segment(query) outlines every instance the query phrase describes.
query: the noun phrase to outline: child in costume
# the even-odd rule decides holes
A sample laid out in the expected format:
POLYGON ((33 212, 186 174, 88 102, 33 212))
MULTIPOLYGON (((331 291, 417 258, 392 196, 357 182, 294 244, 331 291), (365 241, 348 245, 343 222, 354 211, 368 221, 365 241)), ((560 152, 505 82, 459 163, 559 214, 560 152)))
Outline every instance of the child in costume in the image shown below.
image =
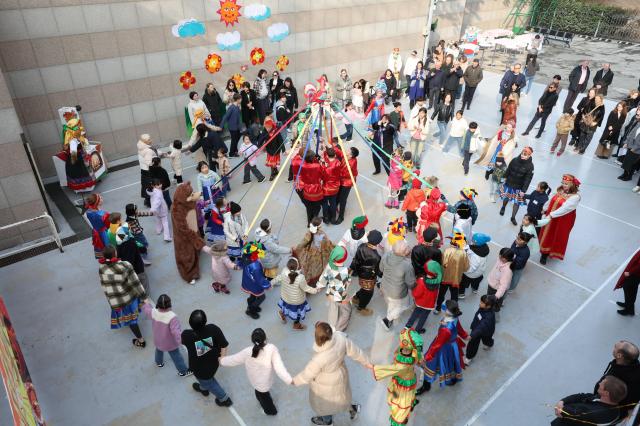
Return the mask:
POLYGON ((300 262, 301 267, 309 285, 315 287, 335 245, 329 238, 322 228, 322 219, 316 217, 312 219, 307 231, 301 243, 297 245, 294 251, 295 255, 300 262))
POLYGON ((205 161, 200 161, 197 166, 198 174, 196 178, 196 192, 201 192, 204 200, 210 202, 207 204, 212 204, 213 201, 220 196, 220 178, 218 174, 211 170, 205 161))
POLYGON ((223 228, 224 218, 224 214, 226 211, 226 202, 224 198, 220 197, 215 200, 215 204, 205 207, 205 235, 207 243, 213 243, 213 242, 225 239, 224 226, 223 228))
POLYGON ((440 222, 440 218, 447 209, 447 203, 441 200, 441 193, 439 188, 434 187, 430 191, 426 201, 423 201, 416 212, 418 219, 418 223, 416 229, 416 235, 419 245, 424 241, 422 237, 424 230, 428 228, 432 223, 437 225, 440 241, 443 240, 440 222))
MULTIPOLYGON (((449 205, 447 209, 450 212, 456 214, 461 206, 465 206, 468 211, 471 218, 471 224, 474 225, 478 217, 478 210, 474 200, 478 193, 474 188, 466 187, 460 190, 460 200, 453 205, 454 206, 449 205)), ((472 235, 470 232, 464 235, 472 235)), ((454 219, 454 229, 456 224, 454 219)))
POLYGON ((242 248, 244 244, 243 238, 248 232, 248 223, 246 217, 242 214, 242 210, 240 205, 232 201, 229 205, 229 209, 223 215, 223 229, 228 248, 227 252, 230 259, 234 261, 242 256, 242 248))
POLYGON ((151 319, 154 343, 156 347, 155 354, 155 362, 158 368, 164 367, 164 352, 168 352, 177 370, 180 377, 189 376, 193 374, 188 368, 180 351, 181 344, 181 327, 180 322, 177 316, 171 309, 172 306, 170 297, 163 293, 158 299, 155 308, 148 299, 142 304, 142 310, 147 317, 151 319))
POLYGON ((366 121, 370 127, 379 122, 381 118, 385 113, 384 104, 385 106, 385 95, 387 91, 386 85, 383 79, 377 81, 375 88, 376 88, 375 98, 371 100, 370 104, 367 109, 365 113, 366 121))
POLYGON ((432 383, 438 379, 441 388, 446 385, 451 386, 462 380, 462 371, 465 367, 463 359, 463 350, 464 344, 461 339, 468 339, 468 334, 461 326, 458 318, 462 313, 459 308, 457 302, 453 300, 447 300, 441 307, 445 314, 443 319, 441 320, 437 335, 430 345, 428 350, 424 357, 422 366, 425 374, 423 386, 415 392, 418 395, 430 390, 432 383))
POLYGON ((345 331, 348 325, 352 309, 348 295, 348 288, 351 283, 351 279, 349 271, 344 265, 348 255, 344 247, 340 246, 336 246, 331 252, 328 263, 321 275, 318 284, 318 288, 322 288, 326 287, 326 294, 329 300, 328 318, 328 322, 332 327, 338 331, 345 331))
POLYGON ((227 286, 231 281, 230 270, 239 270, 240 268, 237 264, 232 261, 227 254, 227 243, 223 240, 217 240, 219 241, 214 241, 211 247, 206 246, 202 248, 204 251, 212 256, 212 272, 213 282, 211 286, 216 293, 222 292, 225 294, 230 294, 230 291, 227 286))
POLYGON ((304 276, 300 271, 299 263, 297 259, 291 257, 288 261, 286 266, 278 276, 272 281, 272 285, 281 285, 281 297, 278 303, 279 310, 278 314, 283 324, 289 319, 293 320, 293 330, 303 330, 307 328, 302 322, 305 318, 307 312, 311 310, 307 302, 305 293, 315 294, 321 289, 309 287, 304 276))
POLYGON ((116 245, 116 235, 117 231, 120 227, 122 222, 121 213, 117 212, 111 212, 108 217, 109 227, 107 231, 108 244, 109 244, 115 247, 116 245))
POLYGON ((423 267, 424 272, 416 275, 416 280, 412 292, 416 307, 414 309, 405 326, 407 328, 412 328, 414 323, 417 321, 415 329, 420 334, 425 333, 424 325, 431 311, 435 309, 437 297, 439 292, 439 288, 442 280, 442 267, 436 260, 428 260, 423 267))
POLYGON ((490 192, 489 197, 492 202, 496 203, 499 192, 501 186, 505 180, 505 176, 507 165, 501 151, 497 155, 494 165, 491 171, 486 173, 484 178, 489 179, 490 174, 490 192))
POLYGON ((400 334, 400 343, 394 354, 393 365, 373 365, 374 378, 378 381, 388 377, 392 377, 387 388, 387 403, 390 409, 389 421, 391 426, 400 426, 408 423, 410 415, 418 401, 416 397, 416 388, 417 380, 415 368, 422 360, 423 339, 414 329, 404 329, 400 334))
POLYGON ((395 152, 390 164, 390 170, 387 182, 388 196, 387 202, 384 204, 388 208, 399 208, 399 204, 398 197, 403 184, 402 177, 403 172, 400 166, 402 152, 402 148, 398 147, 395 152))
POLYGON ((271 139, 267 146, 264 148, 267 154, 265 165, 271 169, 271 172, 269 180, 273 181, 278 173, 279 172, 278 168, 280 164, 281 157, 281 153, 285 152, 284 142, 281 135, 277 133, 278 129, 270 115, 265 118, 263 125, 264 127, 258 138, 258 145, 261 146, 271 139))
POLYGON ((367 216, 358 216, 358 217, 353 218, 351 228, 345 232, 342 238, 338 244, 346 249, 348 257, 345 263, 350 264, 352 259, 360 245, 366 242, 366 225, 368 224, 368 220, 367 216))
POLYGON ((264 256, 264 249, 261 244, 251 241, 242 248, 243 263, 242 290, 250 295, 247 300, 247 309, 244 313, 254 319, 259 319, 260 305, 266 299, 265 291, 271 288, 271 285, 264 275, 262 266, 258 260, 264 256))
POLYGON ((139 222, 138 217, 146 217, 153 216, 153 212, 147 211, 138 211, 137 206, 132 203, 126 205, 125 209, 126 217, 126 221, 133 236, 140 250, 145 265, 150 265, 151 263, 148 259, 148 241, 143 232, 143 228, 139 222))
MULTIPOLYGON (((465 235, 460 232, 455 231, 451 240, 450 246, 443 252, 443 261, 442 265, 444 270, 443 275, 442 284, 439 291, 436 307, 440 307, 445 297, 448 289, 450 291, 451 299, 457 301, 458 297, 458 291, 463 274, 469 267, 469 263, 468 256, 465 250, 466 242, 465 235)), ((438 315, 441 311, 437 308, 435 312, 438 315)))
POLYGON ((164 242, 171 242, 172 238, 171 229, 169 223, 169 208, 163 194, 162 183, 159 179, 154 179, 152 185, 152 191, 147 191, 150 197, 151 209, 150 209, 156 219, 156 234, 163 234, 164 242))
POLYGON ((133 267, 147 294, 149 294, 149 282, 145 272, 144 263, 137 245, 126 223, 123 223, 118 213, 119 223, 117 229, 113 233, 114 246, 116 247, 117 255, 120 260, 129 262, 133 267))
POLYGON ((371 315, 374 311, 367 307, 373 296, 377 280, 382 274, 379 267, 381 257, 377 249, 378 246, 382 240, 382 234, 376 230, 371 230, 367 236, 367 243, 359 246, 349 268, 353 274, 358 276, 360 288, 350 301, 355 306, 360 314, 367 316, 371 315))
MULTIPOLYGON (((402 205, 402 210, 406 212, 406 220, 408 232, 415 232, 418 220, 417 217, 416 212, 422 202, 426 201, 426 197, 424 191, 421 189, 422 183, 419 179, 415 178, 411 182, 411 188, 407 193, 402 205)), ((419 174, 418 170, 415 174, 419 174)))
POLYGON ((272 416, 277 414, 277 410, 273 402, 270 392, 269 392, 273 384, 273 371, 286 384, 292 384, 292 378, 283 363, 278 350, 276 346, 267 342, 267 336, 263 329, 259 328, 252 331, 251 337, 252 345, 235 354, 224 356, 220 359, 220 366, 231 367, 244 364, 249 381, 254 389, 256 397, 266 415, 272 416))
POLYGON ((351 96, 354 108, 357 113, 362 113, 364 105, 363 93, 363 89, 359 80, 353 83, 353 87, 351 91, 351 96))
POLYGON ((102 209, 103 200, 100 194, 95 193, 89 195, 85 200, 85 215, 92 228, 92 242, 94 249, 94 255, 96 259, 102 259, 102 252, 109 243, 107 232, 109 225, 109 213, 103 210, 102 209))
POLYGON ((486 266, 488 256, 490 252, 488 244, 491 240, 491 236, 481 233, 474 233, 472 239, 472 244, 466 246, 465 250, 467 254, 469 262, 469 266, 462 276, 460 283, 458 298, 465 299, 465 292, 468 287, 471 287, 473 294, 478 294, 479 285, 482 281, 486 266))
MULTIPOLYGON (((260 224, 260 226, 255 232, 256 241, 262 244, 265 248, 265 255, 261 262, 263 266, 265 275, 270 281, 277 277, 281 257, 284 255, 291 255, 293 250, 289 247, 281 246, 279 243, 278 237, 271 233, 271 223, 269 219, 263 219, 260 224)), ((273 285, 277 285, 274 281, 273 285)))
POLYGON ((412 159, 412 155, 411 151, 405 151, 402 155, 402 188, 399 195, 399 201, 403 201, 407 193, 412 187, 412 176, 410 172, 413 168, 414 164, 412 159))
POLYGON ((387 232, 385 235, 385 251, 391 251, 393 246, 396 242, 405 240, 405 238, 407 227, 402 217, 394 217, 392 221, 388 223, 387 232))
POLYGON ((479 308, 475 314, 470 327, 470 339, 467 345, 466 352, 464 359, 464 363, 468 366, 477 353, 479 346, 481 340, 486 351, 491 349, 494 344, 493 335, 495 331, 495 319, 494 306, 496 302, 495 296, 489 295, 481 295, 479 308))

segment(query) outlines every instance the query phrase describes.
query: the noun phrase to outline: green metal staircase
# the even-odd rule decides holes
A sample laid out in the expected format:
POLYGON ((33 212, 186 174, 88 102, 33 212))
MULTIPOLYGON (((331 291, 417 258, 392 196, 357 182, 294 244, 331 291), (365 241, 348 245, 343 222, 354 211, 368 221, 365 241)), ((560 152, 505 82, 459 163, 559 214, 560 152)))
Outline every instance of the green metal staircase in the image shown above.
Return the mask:
POLYGON ((540 7, 543 2, 542 0, 516 0, 509 13, 505 19, 502 25, 503 28, 511 28, 514 34, 521 34, 525 32, 526 28, 535 23, 540 12, 540 7))

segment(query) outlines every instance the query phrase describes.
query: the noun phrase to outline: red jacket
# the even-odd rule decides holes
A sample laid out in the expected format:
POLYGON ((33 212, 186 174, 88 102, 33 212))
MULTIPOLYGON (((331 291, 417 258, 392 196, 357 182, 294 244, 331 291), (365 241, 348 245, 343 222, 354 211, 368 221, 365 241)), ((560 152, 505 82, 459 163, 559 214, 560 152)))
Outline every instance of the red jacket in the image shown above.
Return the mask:
POLYGON ((627 265, 624 270, 616 284, 615 289, 621 288, 624 282, 627 278, 624 273, 628 272, 630 276, 636 277, 640 277, 640 250, 638 250, 627 265))
POLYGON ((412 293, 416 306, 421 308, 431 310, 435 309, 440 285, 432 286, 434 288, 430 290, 424 281, 424 276, 419 276, 416 280, 416 286, 412 289, 412 293))
MULTIPOLYGON (((343 165, 341 173, 341 178, 340 185, 346 187, 352 187, 353 183, 350 176, 349 171, 347 167, 346 162, 343 162, 343 165)), ((348 160, 354 180, 355 181, 358 175, 357 165, 358 167, 357 158, 351 158, 348 160)))
POLYGON ((334 159, 327 162, 323 167, 323 182, 324 180, 323 190, 324 196, 332 196, 337 194, 340 186, 341 180, 341 176, 343 164, 340 160, 334 158, 334 159))
POLYGON ((310 201, 319 201, 323 199, 323 184, 322 180, 323 174, 322 166, 316 162, 311 163, 303 162, 300 175, 300 181, 302 185, 303 195, 303 199, 310 201))
POLYGON ((296 190, 302 190, 303 188, 302 181, 301 179, 297 179, 298 177, 298 173, 302 164, 303 160, 301 156, 298 154, 292 158, 291 163, 292 170, 294 182, 293 183, 296 190))

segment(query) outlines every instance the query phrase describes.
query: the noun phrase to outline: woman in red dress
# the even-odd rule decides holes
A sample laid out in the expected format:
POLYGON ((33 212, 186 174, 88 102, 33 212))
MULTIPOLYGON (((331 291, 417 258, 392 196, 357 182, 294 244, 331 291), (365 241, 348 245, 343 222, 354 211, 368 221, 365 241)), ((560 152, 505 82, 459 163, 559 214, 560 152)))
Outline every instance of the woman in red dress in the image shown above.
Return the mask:
POLYGON ((579 188, 580 182, 577 178, 570 174, 563 175, 561 186, 557 189, 557 193, 544 205, 544 215, 541 221, 550 220, 540 231, 539 239, 541 256, 540 261, 541 264, 546 264, 548 257, 563 260, 566 250, 568 240, 576 218, 576 210, 581 198, 578 192, 579 188))

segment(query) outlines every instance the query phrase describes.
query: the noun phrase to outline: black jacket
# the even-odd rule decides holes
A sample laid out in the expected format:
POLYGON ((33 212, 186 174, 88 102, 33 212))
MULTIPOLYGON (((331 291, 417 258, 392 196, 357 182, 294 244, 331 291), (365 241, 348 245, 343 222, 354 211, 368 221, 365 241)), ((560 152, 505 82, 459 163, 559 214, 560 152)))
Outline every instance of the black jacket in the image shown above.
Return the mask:
POLYGON ((450 72, 445 73, 444 77, 443 88, 448 91, 456 91, 458 86, 460 83, 460 78, 464 75, 461 69, 458 65, 453 72, 449 71, 450 72))
MULTIPOLYGON (((272 141, 265 147, 265 151, 270 155, 274 155, 285 151, 285 147, 280 133, 278 133, 272 141)), ((263 128, 258 137, 257 142, 257 146, 262 146, 268 141, 270 137, 269 133, 263 128)))
POLYGON ((292 86, 288 88, 284 87, 283 88, 284 92, 285 91, 287 97, 286 100, 286 105, 289 110, 293 113, 297 108, 298 110, 299 102, 298 104, 297 90, 292 86))
POLYGON ((543 109, 543 113, 550 114, 554 106, 556 105, 558 98, 557 90, 551 93, 547 88, 539 99, 538 104, 543 109))
POLYGON ((434 111, 431 117, 432 121, 437 115, 437 121, 447 123, 454 118, 454 108, 453 103, 447 104, 442 101, 435 106, 434 111))
POLYGON ((442 70, 433 69, 428 72, 426 81, 428 86, 429 90, 436 89, 440 89, 443 87, 444 79, 445 75, 442 70))
POLYGON ((514 259, 511 266, 512 270, 519 270, 524 269, 528 260, 530 256, 530 251, 529 247, 525 244, 524 246, 518 246, 514 241, 511 246, 511 249, 514 253, 514 259))
POLYGON ((609 84, 611 85, 614 75, 613 71, 609 70, 603 77, 604 70, 600 68, 596 73, 593 79, 594 86, 599 83, 602 87, 602 94, 606 96, 609 84))
POLYGON ((527 160, 523 160, 519 155, 511 160, 504 175, 505 179, 505 184, 511 188, 525 192, 526 192, 533 176, 534 168, 531 156, 527 160))
POLYGON ((540 220, 542 217, 542 213, 544 204, 548 201, 549 195, 545 192, 539 192, 537 189, 528 194, 525 195, 525 199, 528 200, 527 209, 527 213, 533 217, 537 220, 540 220))
POLYGON ((204 137, 198 139, 198 141, 192 145, 189 151, 193 153, 202 147, 203 151, 207 156, 211 155, 215 158, 214 154, 221 148, 226 146, 222 140, 217 132, 208 129, 204 137))
POLYGON ((215 88, 212 94, 209 94, 206 89, 202 99, 208 110, 214 123, 217 125, 220 123, 224 109, 222 100, 220 96, 215 88))
POLYGON ((591 424, 600 425, 616 424, 614 422, 621 418, 621 410, 615 406, 605 404, 601 402, 597 394, 575 394, 563 398, 563 409, 572 418, 556 417, 551 423, 552 426, 577 425, 591 424))
POLYGON ((593 116, 596 121, 596 126, 592 127, 581 126, 581 131, 584 132, 587 130, 590 132, 595 132, 597 128, 601 125, 604 118, 605 108, 603 104, 599 107, 595 107, 589 110, 584 110, 583 116, 589 113, 593 116))
POLYGON ((368 246, 368 244, 361 244, 358 248, 350 266, 350 269, 354 272, 352 273, 360 278, 367 279, 374 279, 382 276, 379 266, 381 257, 376 250, 368 246))
POLYGON ((375 132, 373 142, 384 150, 385 152, 390 153, 393 151, 394 141, 394 135, 396 130, 394 126, 390 123, 386 124, 385 126, 381 126, 377 123, 373 123, 372 127, 375 132))
POLYGON ((169 176, 167 172, 163 167, 159 166, 158 167, 150 166, 149 169, 150 175, 152 180, 157 179, 162 182, 162 191, 166 190, 170 187, 171 183, 169 176))
POLYGON ((275 113, 276 117, 276 121, 278 125, 282 125, 290 118, 291 114, 290 110, 288 108, 285 101, 285 105, 280 104, 276 109, 275 113))
POLYGON ((588 66, 586 72, 586 77, 582 85, 579 88, 578 86, 580 79, 581 73, 582 73, 580 64, 571 71, 569 78, 569 90, 573 91, 582 92, 586 89, 589 81, 590 72, 590 68, 588 66))
POLYGON ((424 266, 425 263, 430 260, 434 260, 440 264, 442 264, 442 252, 436 247, 431 246, 427 246, 423 244, 419 244, 414 246, 411 252, 411 261, 416 277, 425 275, 424 266))
MULTIPOLYGON (((627 386, 627 397, 619 404, 622 405, 631 404, 640 401, 640 364, 637 360, 629 365, 618 365, 614 359, 607 366, 600 379, 594 386, 594 392, 597 392, 599 384, 606 375, 611 375, 623 381, 627 386)), ((633 406, 628 409, 633 409, 633 406)))
POLYGON ((490 337, 494 335, 495 329, 495 314, 493 309, 479 309, 475 314, 470 327, 471 329, 471 338, 486 337, 490 337))
POLYGON ((284 80, 280 78, 277 79, 275 87, 273 86, 274 82, 274 81, 273 77, 269 80, 269 84, 268 88, 273 101, 275 102, 278 98, 278 95, 281 89, 283 88, 284 84, 284 80))
POLYGON ((256 107, 256 98, 254 90, 250 89, 249 92, 242 90, 240 93, 242 98, 241 101, 241 106, 242 118, 244 123, 251 123, 255 118, 257 114, 256 107), (249 109, 247 105, 251 102, 254 109, 249 109))
POLYGON ((615 108, 614 110, 610 112, 607 120, 605 126, 604 130, 600 139, 600 142, 608 141, 617 145, 621 130, 627 116, 620 114, 619 117, 615 108), (611 126, 613 130, 609 130, 609 126, 611 126))

